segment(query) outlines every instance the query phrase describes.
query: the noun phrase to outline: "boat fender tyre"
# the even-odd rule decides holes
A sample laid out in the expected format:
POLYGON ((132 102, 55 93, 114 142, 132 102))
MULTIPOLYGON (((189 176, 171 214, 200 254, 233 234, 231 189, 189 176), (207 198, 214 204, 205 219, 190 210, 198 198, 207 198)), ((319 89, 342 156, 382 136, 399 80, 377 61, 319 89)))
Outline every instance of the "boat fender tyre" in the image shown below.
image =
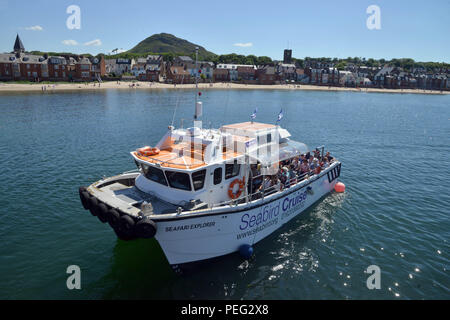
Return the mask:
POLYGON ((89 207, 90 211, 93 216, 97 216, 98 214, 98 201, 95 197, 91 197, 89 200, 89 207))
POLYGON ((129 216, 127 215, 123 215, 119 220, 119 229, 121 233, 122 233, 126 236, 133 236, 134 232, 134 228, 135 224, 134 220, 129 216))
POLYGON ((80 199, 84 209, 87 210, 89 209, 89 201, 90 197, 88 192, 86 191, 81 191, 80 194, 80 199))
POLYGON ((118 228, 119 224, 120 215, 118 211, 114 209, 112 209, 108 211, 107 216, 107 220, 109 224, 112 228, 118 228))
POLYGON ((125 241, 129 241, 135 239, 135 237, 131 235, 126 234, 122 231, 121 230, 119 226, 115 227, 113 229, 117 237, 121 240, 125 241))
POLYGON ((97 212, 98 214, 97 216, 102 223, 106 223, 107 222, 107 218, 108 208, 104 203, 100 203, 98 206, 97 212))
POLYGON ((157 229, 156 223, 152 220, 144 218, 136 223, 135 228, 135 234, 137 237, 147 239, 152 238, 155 236, 157 229))

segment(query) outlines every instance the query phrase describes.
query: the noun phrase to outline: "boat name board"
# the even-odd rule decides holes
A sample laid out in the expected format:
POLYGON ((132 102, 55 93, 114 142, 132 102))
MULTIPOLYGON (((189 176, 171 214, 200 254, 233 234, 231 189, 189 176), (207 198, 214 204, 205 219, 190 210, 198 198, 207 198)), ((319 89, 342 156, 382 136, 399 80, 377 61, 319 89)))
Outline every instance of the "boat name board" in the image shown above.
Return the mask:
POLYGON ((281 221, 287 218, 293 213, 301 207, 303 207, 305 201, 307 197, 307 191, 299 191, 273 204, 269 204, 265 206, 261 207, 260 212, 253 215, 247 213, 243 215, 241 219, 241 223, 239 227, 241 231, 243 231, 256 227, 257 231, 258 232, 265 228, 277 223, 278 221, 278 217, 281 213, 281 221), (261 229, 260 226, 265 227, 261 229))
POLYGON ((214 227, 215 225, 215 221, 211 221, 209 222, 194 224, 182 225, 171 227, 173 226, 167 226, 165 229, 166 232, 171 232, 184 230, 195 229, 199 229, 203 228, 214 227))

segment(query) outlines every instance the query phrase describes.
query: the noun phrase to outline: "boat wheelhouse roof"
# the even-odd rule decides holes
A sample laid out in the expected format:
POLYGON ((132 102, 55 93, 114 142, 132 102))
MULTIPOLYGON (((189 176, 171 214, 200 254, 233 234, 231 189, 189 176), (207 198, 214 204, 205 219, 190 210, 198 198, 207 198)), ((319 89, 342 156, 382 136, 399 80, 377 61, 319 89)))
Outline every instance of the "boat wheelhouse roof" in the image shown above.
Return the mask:
POLYGON ((307 152, 308 148, 305 144, 289 140, 290 132, 275 125, 255 122, 244 122, 234 124, 224 125, 218 130, 211 130, 196 128, 170 130, 158 145, 159 153, 152 155, 144 155, 137 151, 131 152, 132 156, 138 161, 143 161, 160 167, 184 170, 194 170, 215 163, 231 162, 247 154, 266 166, 307 152), (270 135, 281 138, 279 143, 273 138, 265 138, 270 135), (266 150, 269 145, 272 152, 268 154, 266 150), (260 142, 259 137, 264 137, 260 142))
MULTIPOLYGON (((135 152, 131 152, 135 157, 139 159, 162 167, 178 169, 195 169, 206 166, 207 164, 204 159, 204 152, 201 154, 195 152, 191 152, 188 154, 179 153, 178 150, 165 149, 160 151, 157 155, 151 156, 143 156, 135 152)), ((238 158, 241 154, 238 153, 231 150, 223 153, 223 161, 234 160, 232 159, 238 158)))
POLYGON ((242 122, 244 123, 239 123, 227 125, 222 126, 221 130, 224 131, 231 130, 235 130, 258 131, 266 131, 270 129, 274 129, 277 127, 274 125, 255 122, 242 122))
MULTIPOLYGON (((206 144, 201 144, 190 141, 177 142, 175 138, 170 137, 166 143, 164 143, 164 147, 160 149, 159 153, 151 156, 145 156, 140 154, 136 151, 131 154, 138 159, 162 167, 187 170, 196 169, 207 165, 206 144)), ((242 155, 242 154, 231 149, 222 149, 222 158, 223 162, 235 159, 242 155)))

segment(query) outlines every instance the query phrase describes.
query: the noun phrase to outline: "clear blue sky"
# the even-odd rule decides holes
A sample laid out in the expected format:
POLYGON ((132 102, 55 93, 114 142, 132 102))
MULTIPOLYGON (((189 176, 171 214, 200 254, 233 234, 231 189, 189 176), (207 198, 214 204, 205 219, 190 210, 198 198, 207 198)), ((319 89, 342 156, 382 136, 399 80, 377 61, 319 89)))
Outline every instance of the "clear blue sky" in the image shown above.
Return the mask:
POLYGON ((396 58, 409 57, 419 61, 450 62, 450 0, 419 1, 415 0, 379 0, 265 1, 221 1, 135 0, 131 1, 75 0, 48 0, 22 1, 0 0, 0 52, 11 52, 16 33, 19 33, 27 50, 58 51, 93 54, 110 52, 114 48, 130 49, 139 42, 154 33, 167 32, 200 45, 217 54, 230 53, 264 55, 281 60, 283 51, 288 45, 293 51, 293 56, 298 58, 311 57, 337 57, 396 58), (81 7, 81 30, 69 30, 66 26, 67 15, 66 8, 73 4, 81 7), (367 17, 366 8, 374 4, 381 8, 381 30, 368 30, 366 26, 367 17), (63 44, 63 40, 74 40, 78 45, 72 46, 63 44), (85 44, 99 39, 102 44, 97 46, 85 44), (30 26, 40 30, 29 30, 30 26), (245 47, 235 45, 247 43, 245 47))

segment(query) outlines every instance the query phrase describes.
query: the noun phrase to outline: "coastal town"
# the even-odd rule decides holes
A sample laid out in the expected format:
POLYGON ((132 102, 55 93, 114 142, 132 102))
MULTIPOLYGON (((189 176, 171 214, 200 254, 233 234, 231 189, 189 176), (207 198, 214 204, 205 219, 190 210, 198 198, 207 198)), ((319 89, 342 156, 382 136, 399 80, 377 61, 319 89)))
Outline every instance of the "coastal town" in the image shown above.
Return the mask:
POLYGON ((353 88, 410 89, 450 91, 450 68, 438 67, 431 70, 423 67, 404 68, 388 64, 373 66, 363 63, 347 63, 343 66, 330 60, 306 59, 301 63, 292 57, 292 50, 288 49, 284 50, 283 61, 273 61, 263 64, 238 64, 207 61, 195 61, 192 56, 180 55, 168 60, 162 55, 151 54, 136 58, 120 58, 108 59, 103 55, 93 56, 69 54, 54 56, 46 54, 39 55, 26 52, 25 48, 18 34, 12 52, 0 54, 0 82, 23 81, 39 83, 46 82, 102 83, 109 81, 139 81, 177 85, 194 83, 196 78, 201 83, 233 83, 249 85, 278 85, 282 84, 353 88))

